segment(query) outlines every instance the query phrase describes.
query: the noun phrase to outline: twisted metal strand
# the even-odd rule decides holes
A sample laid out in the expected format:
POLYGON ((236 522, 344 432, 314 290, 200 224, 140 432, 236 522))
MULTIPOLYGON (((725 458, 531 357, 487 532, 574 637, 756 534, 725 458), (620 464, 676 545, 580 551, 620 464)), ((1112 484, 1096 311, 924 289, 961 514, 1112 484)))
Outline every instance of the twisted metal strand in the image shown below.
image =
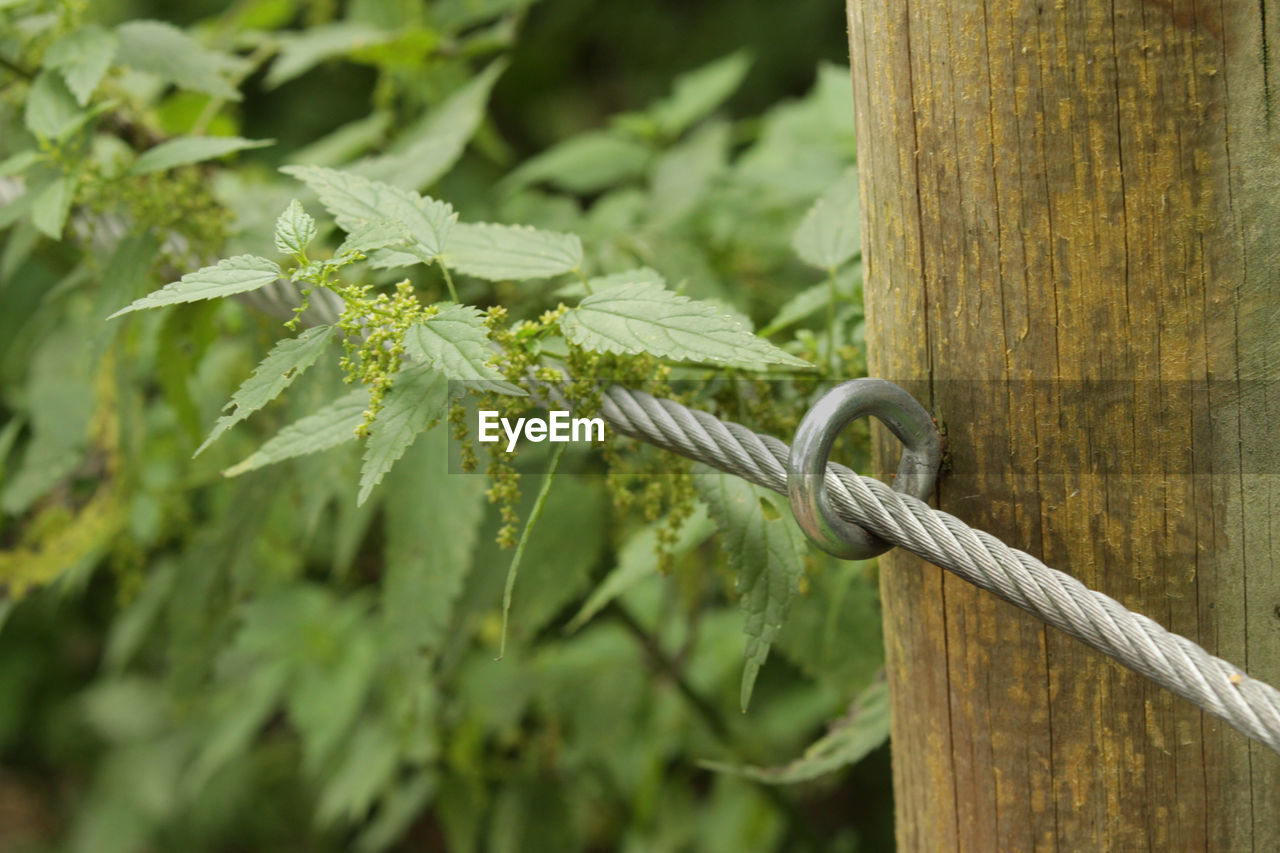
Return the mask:
MULTIPOLYGON (((827 463, 828 496, 841 517, 1001 597, 1188 700, 1280 753, 1280 691, 1243 673, 1235 666, 1067 575, 940 510, 836 463, 827 463)), ((785 495, 788 448, 783 442, 675 403, 613 385, 605 393, 601 413, 617 431, 709 465, 785 495)))
MULTIPOLYGON (((1059 571, 948 514, 836 463, 827 463, 827 493, 838 515, 1010 602, 1152 680, 1280 753, 1280 692, 1195 644, 1059 571)), ((604 392, 600 414, 620 433, 663 448, 786 495, 789 446, 778 439, 646 393, 612 385, 604 392)), ((248 304, 278 316, 289 316, 297 298, 295 286, 283 281, 243 297, 248 304)), ((304 320, 311 323, 334 322, 341 310, 340 297, 318 288, 304 320)), ((562 403, 556 389, 535 382, 548 397, 562 403)))

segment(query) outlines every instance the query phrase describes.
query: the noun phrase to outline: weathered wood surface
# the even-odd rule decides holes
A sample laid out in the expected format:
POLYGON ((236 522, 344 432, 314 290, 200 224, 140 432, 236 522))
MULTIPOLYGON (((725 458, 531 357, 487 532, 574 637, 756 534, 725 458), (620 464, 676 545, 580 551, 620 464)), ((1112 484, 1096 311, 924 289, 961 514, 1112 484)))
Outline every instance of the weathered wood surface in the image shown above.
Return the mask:
MULTIPOLYGON (((867 265, 868 341, 872 373, 908 384, 947 428, 952 467, 938 490, 939 506, 1060 568, 1276 685, 1280 677, 1280 102, 1280 6, 1267 0, 1011 2, 848 0, 867 265)), ((1280 757, 1080 644, 932 566, 898 553, 881 560, 893 707, 894 785, 901 850, 1280 850, 1280 757)), ((892 470, 892 443, 880 434, 877 470, 892 470)))

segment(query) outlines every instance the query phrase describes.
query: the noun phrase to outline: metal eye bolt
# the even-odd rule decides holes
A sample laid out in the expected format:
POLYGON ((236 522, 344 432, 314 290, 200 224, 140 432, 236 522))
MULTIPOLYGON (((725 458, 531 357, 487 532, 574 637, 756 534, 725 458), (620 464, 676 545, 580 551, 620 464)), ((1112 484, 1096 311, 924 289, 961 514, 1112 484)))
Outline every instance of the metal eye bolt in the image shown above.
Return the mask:
POLYGON ((905 446, 892 488, 925 501, 933 490, 941 458, 941 443, 938 429, 929 413, 904 389, 883 379, 863 378, 842 383, 820 398, 806 414, 798 428, 788 456, 788 494, 792 510, 802 530, 821 550, 844 559, 868 559, 889 550, 892 545, 837 515, 828 498, 826 484, 828 457, 837 434, 852 421, 867 414, 883 422, 905 446))

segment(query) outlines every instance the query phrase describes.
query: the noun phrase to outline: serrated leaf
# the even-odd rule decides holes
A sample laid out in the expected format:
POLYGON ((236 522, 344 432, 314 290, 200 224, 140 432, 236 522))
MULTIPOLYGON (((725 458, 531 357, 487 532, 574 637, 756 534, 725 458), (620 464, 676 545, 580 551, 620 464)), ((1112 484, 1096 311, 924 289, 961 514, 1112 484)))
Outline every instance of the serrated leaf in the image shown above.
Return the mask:
POLYGON ((42 153, 37 149, 32 148, 20 151, 0 162, 0 177, 8 177, 20 174, 42 159, 42 153))
POLYGON ((463 273, 490 280, 523 280, 552 277, 578 269, 583 261, 583 250, 579 238, 573 234, 541 230, 530 227, 481 223, 473 224, 461 223, 454 228, 447 244, 443 259, 449 267, 463 273))
POLYGON ((883 665, 885 656, 879 611, 879 596, 877 583, 865 562, 832 562, 809 577, 809 588, 806 594, 793 600, 786 624, 775 647, 799 669, 816 682, 824 683, 839 691, 848 692, 867 685, 883 665))
POLYGON ((315 413, 305 417, 284 428, 246 459, 224 471, 224 476, 233 477, 287 459, 325 450, 355 439, 357 429, 363 421, 369 399, 367 390, 360 388, 349 393, 315 413))
MULTIPOLYGON (((801 291, 784 303, 774 318, 765 328, 760 330, 761 335, 767 337, 809 317, 818 311, 828 306, 831 300, 831 284, 826 280, 801 291)), ((860 281, 861 271, 857 264, 839 272, 836 281, 836 296, 838 301, 854 301, 854 283, 860 281)))
POLYGON ((829 732, 806 749, 802 757, 782 766, 767 768, 751 766, 736 766, 718 762, 700 762, 702 766, 770 784, 790 784, 812 780, 838 769, 856 763, 887 740, 890 732, 890 708, 887 682, 881 679, 863 691, 852 704, 847 714, 832 724, 829 732))
POLYGON ((622 272, 591 277, 585 284, 580 281, 574 281, 557 288, 554 295, 561 297, 585 297, 589 292, 598 292, 616 286, 641 282, 651 283, 658 287, 665 287, 665 282, 660 273, 650 267, 640 267, 622 272))
POLYGON ((106 318, 110 319, 133 311, 167 305, 199 301, 253 291, 276 281, 280 276, 280 269, 273 261, 252 255, 239 255, 219 262, 215 265, 184 275, 178 282, 174 282, 135 301, 106 318))
POLYGON ((397 741, 393 734, 379 718, 370 718, 356 730, 344 753, 344 759, 333 773, 326 775, 316 811, 316 821, 322 825, 330 825, 343 818, 357 825, 370 807, 378 793, 390 780, 396 768, 399 753, 397 741))
POLYGON ((343 653, 325 661, 310 661, 295 672, 285 704, 291 721, 301 737, 303 748, 303 767, 311 773, 319 771, 350 735, 350 729, 359 717, 377 672, 379 650, 371 624, 357 624, 354 630, 341 630, 346 614, 339 612, 331 616, 329 622, 302 626, 302 633, 316 640, 318 644, 340 647, 343 653))
POLYGON ((317 226, 315 220, 305 210, 299 200, 293 199, 276 221, 274 236, 274 242, 277 249, 285 254, 302 255, 317 233, 317 226))
POLYGON ((607 130, 581 134, 558 144, 525 162, 505 179, 512 189, 543 182, 570 192, 582 194, 594 193, 642 175, 652 155, 649 146, 628 137, 607 130))
POLYGON ((648 112, 663 133, 668 136, 677 135, 697 121, 710 113, 726 100, 737 90, 750 67, 750 59, 744 53, 734 53, 678 77, 675 82, 671 95, 652 106, 648 112))
POLYGON ((363 24, 352 22, 338 22, 309 28, 299 33, 286 33, 280 37, 281 49, 271 66, 264 80, 264 87, 272 89, 298 77, 325 60, 386 41, 392 35, 363 24))
POLYGON ((391 112, 384 110, 376 110, 368 115, 341 126, 322 137, 290 153, 289 160, 292 164, 335 167, 363 153, 384 139, 387 129, 392 122, 391 112))
POLYGON ((46 67, 59 69, 67 85, 81 107, 86 106, 110 65, 117 49, 117 38, 114 33, 95 25, 88 25, 75 30, 54 42, 46 53, 44 63, 46 67))
POLYGON ((758 486, 722 473, 703 470, 696 475, 696 486, 721 531, 723 547, 731 568, 737 575, 736 584, 745 618, 744 630, 748 637, 740 700, 743 711, 747 708, 757 675, 781 629, 803 569, 803 556, 806 550, 805 537, 787 511, 785 500, 758 486), (766 514, 764 501, 773 510, 766 514), (775 504, 780 501, 784 504, 780 511, 775 504))
POLYGON ((837 181, 852 162, 856 148, 853 112, 847 108, 853 96, 849 67, 821 63, 813 90, 800 101, 786 101, 772 108, 763 116, 757 142, 736 160, 734 182, 758 198, 763 208, 808 204, 837 181))
POLYGON ((445 430, 433 430, 408 450, 401 463, 387 475, 388 490, 397 498, 386 502, 384 515, 386 537, 385 564, 381 596, 383 621, 390 644, 399 651, 415 655, 427 650, 436 650, 443 643, 453 609, 471 566, 485 507, 486 477, 451 474, 448 468, 448 436, 445 430))
POLYGON ((192 456, 198 456, 227 430, 273 400, 306 370, 314 364, 332 339, 333 330, 332 326, 319 326, 306 331, 297 337, 283 340, 277 343, 249 377, 236 391, 227 407, 228 412, 219 418, 209 435, 192 456))
POLYGON ((363 160, 351 167, 353 171, 371 179, 383 181, 414 190, 421 190, 436 182, 457 162, 481 122, 493 86, 507 66, 506 60, 497 60, 451 96, 422 121, 405 130, 387 154, 363 160))
POLYGON ((335 252, 335 257, 340 258, 351 252, 367 253, 391 247, 401 247, 409 243, 412 237, 405 225, 397 221, 384 219, 368 222, 349 234, 335 252))
POLYGON ((29 88, 24 114, 24 121, 27 128, 38 137, 51 140, 58 140, 69 134, 84 123, 87 115, 79 106, 60 74, 50 70, 44 70, 35 79, 29 88))
POLYGON ((664 225, 676 222, 695 208, 705 196, 714 178, 725 166, 730 140, 730 127, 728 123, 718 121, 706 125, 690 134, 689 138, 666 151, 655 163, 650 175, 650 198, 651 218, 655 224, 664 225))
POLYGON ((595 291, 561 318, 561 329, 568 340, 590 351, 629 354, 648 353, 668 360, 702 362, 757 369, 775 365, 809 368, 808 363, 781 350, 754 334, 737 319, 708 304, 691 300, 667 290, 646 278, 595 291))
POLYGON ((412 238, 406 252, 393 253, 408 258, 409 262, 431 263, 441 252, 455 227, 456 215, 450 205, 406 190, 350 173, 322 167, 304 166, 288 166, 280 170, 303 181, 314 191, 341 227, 350 233, 374 221, 392 220, 404 224, 412 238))
POLYGON ((441 305, 437 314, 409 328, 405 336, 406 350, 416 359, 442 373, 447 379, 467 381, 471 387, 481 390, 521 396, 527 395, 525 391, 505 380, 502 374, 488 364, 494 354, 488 345, 488 331, 478 310, 471 306, 445 303, 441 305))
POLYGON ((237 137, 193 137, 177 137, 150 148, 139 156, 131 168, 131 173, 137 175, 165 171, 179 166, 192 164, 209 160, 239 151, 258 148, 274 144, 274 139, 253 140, 237 137))
POLYGON ((859 191, 856 172, 851 171, 838 181, 814 203, 794 233, 792 243, 795 250, 802 260, 824 270, 834 270, 852 258, 861 248, 860 213, 859 191))
POLYGON ((183 31, 165 22, 153 20, 135 20, 119 25, 115 32, 119 39, 116 56, 119 63, 157 76, 182 88, 205 93, 225 100, 238 101, 241 95, 227 78, 247 67, 243 60, 206 49, 183 31))
MULTIPOLYGON (((664 519, 645 527, 630 537, 619 551, 617 564, 598 585, 566 627, 566 632, 575 632, 611 602, 641 580, 657 573, 659 567, 657 553, 658 532, 668 524, 664 519)), ((705 505, 698 503, 676 532, 676 540, 669 548, 673 556, 680 556, 703 542, 717 529, 708 516, 705 505)))
POLYGON ((201 790, 211 777, 230 762, 246 753, 252 740, 277 705, 278 700, 286 685, 287 670, 284 666, 277 664, 261 667, 248 674, 234 685, 233 689, 216 696, 208 711, 213 723, 198 744, 186 775, 186 783, 193 790, 201 790))
POLYGON ((448 401, 448 381, 441 373, 425 365, 407 369, 397 375, 381 409, 372 423, 364 455, 357 504, 363 504, 373 489, 420 434, 442 416, 448 401))
POLYGON ((56 179, 42 189, 34 198, 31 210, 31 222, 39 231, 54 240, 60 239, 76 190, 76 182, 72 177, 63 176, 56 179))
POLYGON ((371 819, 364 824, 350 849, 357 853, 380 853, 393 847, 421 817, 434 798, 439 784, 433 770, 418 770, 407 779, 399 779, 382 795, 371 819))

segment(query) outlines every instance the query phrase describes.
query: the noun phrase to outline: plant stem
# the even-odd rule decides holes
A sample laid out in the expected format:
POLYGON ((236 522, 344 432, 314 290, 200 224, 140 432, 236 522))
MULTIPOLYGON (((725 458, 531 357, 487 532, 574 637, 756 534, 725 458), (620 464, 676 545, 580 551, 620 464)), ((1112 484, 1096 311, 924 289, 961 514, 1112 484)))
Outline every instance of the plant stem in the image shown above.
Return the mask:
POLYGON ((452 301, 456 303, 459 302, 453 281, 447 267, 438 255, 436 261, 443 274, 444 279, 452 301))
POLYGON ((591 295, 593 292, 588 279, 579 266, 573 270, 577 275, 582 283, 587 294, 591 295))
POLYGON ((501 636, 499 653, 496 660, 501 660, 505 654, 508 631, 508 620, 514 587, 520 563, 530 534, 542 512, 546 498, 566 445, 562 442, 556 445, 551 457, 549 469, 544 479, 527 522, 523 530, 507 574, 503 597, 501 636))

